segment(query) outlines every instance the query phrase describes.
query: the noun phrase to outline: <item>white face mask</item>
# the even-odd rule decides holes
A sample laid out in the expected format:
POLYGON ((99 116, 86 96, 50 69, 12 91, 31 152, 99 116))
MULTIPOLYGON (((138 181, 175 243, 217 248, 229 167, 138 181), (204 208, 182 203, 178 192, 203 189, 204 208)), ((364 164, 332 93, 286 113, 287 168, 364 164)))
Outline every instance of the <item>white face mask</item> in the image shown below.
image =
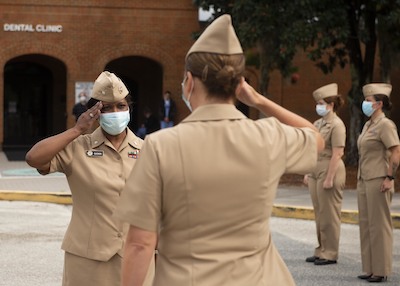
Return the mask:
POLYGON ((185 78, 181 84, 182 88, 182 99, 190 111, 192 112, 192 108, 190 102, 191 94, 192 96, 193 86, 192 88, 187 99, 186 98, 184 94, 184 85, 186 81, 187 77, 185 77, 185 78))
POLYGON ((316 113, 320 116, 322 117, 328 114, 330 111, 331 110, 327 109, 325 104, 317 104, 316 107, 316 113))
POLYGON ((79 102, 82 104, 86 104, 86 98, 84 96, 80 96, 79 98, 79 102))
POLYGON ((129 110, 125 111, 119 112, 106 113, 102 113, 101 112, 99 121, 100 125, 104 131, 111 135, 117 135, 123 132, 126 128, 130 120, 130 115, 129 110))

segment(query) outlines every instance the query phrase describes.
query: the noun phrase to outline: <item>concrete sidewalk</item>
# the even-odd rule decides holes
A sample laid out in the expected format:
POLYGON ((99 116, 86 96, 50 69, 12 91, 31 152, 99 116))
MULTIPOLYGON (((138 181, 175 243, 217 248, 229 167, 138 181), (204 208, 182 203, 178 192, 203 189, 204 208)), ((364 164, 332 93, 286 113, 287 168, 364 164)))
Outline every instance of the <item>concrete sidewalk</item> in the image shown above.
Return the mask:
MULTIPOLYGON (((0 200, 34 201, 64 204, 70 204, 72 203, 70 190, 65 175, 58 173, 45 176, 41 176, 37 171, 29 166, 23 161, 9 161, 4 153, 0 151, 0 200)), ((280 185, 274 203, 273 215, 280 217, 307 219, 314 220, 314 215, 310 196, 308 190, 305 186, 294 186, 280 185)), ((354 190, 345 190, 344 193, 342 209, 342 222, 349 223, 358 224, 357 192, 354 190)), ((395 228, 400 228, 400 193, 395 193, 391 206, 393 222, 395 228)))

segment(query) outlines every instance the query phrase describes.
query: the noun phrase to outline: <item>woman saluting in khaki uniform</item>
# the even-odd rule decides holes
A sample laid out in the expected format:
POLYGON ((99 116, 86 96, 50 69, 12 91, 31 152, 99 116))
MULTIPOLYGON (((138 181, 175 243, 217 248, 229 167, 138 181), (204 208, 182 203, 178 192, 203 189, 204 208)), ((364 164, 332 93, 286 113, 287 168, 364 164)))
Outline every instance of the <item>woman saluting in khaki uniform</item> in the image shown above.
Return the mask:
POLYGON ((357 192, 358 191, 359 222, 361 245, 362 271, 366 273, 357 277, 372 282, 382 282, 387 280, 387 276, 391 273, 392 265, 393 230, 390 209, 390 205, 394 189, 394 177, 399 164, 400 154, 399 139, 396 126, 392 121, 385 117, 383 110, 388 110, 392 107, 389 98, 392 88, 391 84, 379 83, 374 83, 363 86, 364 101, 362 107, 363 113, 371 119, 366 123, 358 140, 359 160, 357 192))
MULTIPOLYGON (((73 205, 71 221, 69 225, 62 244, 62 248, 65 252, 63 279, 62 286, 120 286, 121 268, 124 242, 129 225, 123 223, 112 215, 126 180, 138 157, 143 141, 132 133, 127 126, 130 120, 129 105, 131 101, 129 93, 125 85, 115 74, 108 72, 102 72, 96 80, 93 87, 91 98, 88 103, 88 110, 79 117, 75 126, 61 133, 45 139, 35 144, 26 156, 27 163, 36 168, 43 174, 61 172, 65 174, 72 193, 73 205), (94 124, 98 119, 101 126, 89 134, 85 134, 94 124)), ((154 268, 150 267, 145 285, 151 285, 154 268)))
POLYGON ((338 92, 338 87, 336 83, 332 83, 324 86, 314 91, 313 96, 317 104, 316 109, 317 114, 322 117, 313 123, 319 130, 325 141, 325 149, 319 154, 317 166, 311 174, 305 176, 305 183, 308 184, 313 204, 315 216, 318 245, 314 252, 314 255, 306 259, 307 262, 312 262, 316 265, 325 265, 337 263, 339 245, 342 199, 342 190, 344 186, 346 177, 345 167, 341 158, 343 157, 346 138, 346 129, 344 123, 336 114, 337 109, 342 105, 343 101, 338 92))
POLYGON ((153 133, 146 137, 140 158, 129 178, 117 209, 117 216, 131 224, 126 244, 123 268, 123 286, 141 285, 158 239, 158 253, 154 285, 183 286, 193 285, 216 286, 224 285, 237 286, 280 285, 291 286, 295 284, 285 264, 274 246, 269 229, 269 220, 280 177, 284 172, 307 173, 315 167, 318 151, 323 149, 324 142, 314 126, 308 121, 275 104, 258 93, 243 80, 245 60, 241 46, 233 28, 229 14, 217 19, 206 29, 187 54, 182 88, 184 101, 193 112, 177 126, 153 133), (253 121, 244 116, 235 106, 235 93, 242 102, 274 117, 253 121))

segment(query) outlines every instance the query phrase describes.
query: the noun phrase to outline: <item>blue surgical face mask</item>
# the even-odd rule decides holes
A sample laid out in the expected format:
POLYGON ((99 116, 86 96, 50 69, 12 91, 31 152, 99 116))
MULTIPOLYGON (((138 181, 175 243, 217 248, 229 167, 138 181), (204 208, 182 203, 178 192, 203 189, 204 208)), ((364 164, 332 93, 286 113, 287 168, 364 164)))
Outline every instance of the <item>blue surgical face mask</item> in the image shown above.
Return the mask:
POLYGON ((365 101, 363 101, 362 106, 362 110, 364 114, 368 117, 371 117, 372 115, 375 111, 375 109, 373 107, 373 102, 365 101))
POLYGON ((317 104, 316 107, 316 113, 320 116, 322 117, 328 114, 330 111, 331 110, 327 109, 325 104, 317 104))
POLYGON ((192 112, 192 106, 191 108, 190 100, 192 93, 193 87, 191 90, 187 99, 186 98, 184 94, 184 85, 187 78, 186 76, 185 78, 181 84, 182 88, 182 99, 190 111, 192 112))
POLYGON ((123 132, 126 128, 130 120, 130 115, 129 110, 125 111, 119 112, 106 113, 102 113, 101 112, 99 121, 100 125, 104 131, 111 135, 117 135, 123 132))

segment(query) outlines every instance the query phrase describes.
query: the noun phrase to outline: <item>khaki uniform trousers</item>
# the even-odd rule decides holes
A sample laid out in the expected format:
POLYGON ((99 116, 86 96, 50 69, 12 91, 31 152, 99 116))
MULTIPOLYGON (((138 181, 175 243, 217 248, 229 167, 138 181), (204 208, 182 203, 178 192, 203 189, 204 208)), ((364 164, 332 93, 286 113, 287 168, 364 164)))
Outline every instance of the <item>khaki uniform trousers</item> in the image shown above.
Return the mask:
MULTIPOLYGON (((64 269, 62 286, 121 286, 121 272, 122 258, 116 253, 109 261, 103 262, 82 257, 66 252, 65 251, 64 262, 64 269)), ((148 286, 152 285, 154 274, 154 258, 150 265, 145 281, 144 286, 148 286)))
POLYGON ((358 198, 359 219, 361 247, 362 271, 366 273, 372 273, 378 276, 386 276, 390 275, 392 268, 393 231, 392 220, 390 210, 390 206, 392 198, 394 192, 394 188, 384 193, 380 192, 380 188, 384 178, 375 178, 377 179, 365 180, 359 179, 357 186, 358 198))
POLYGON ((330 158, 326 158, 318 161, 316 171, 309 176, 308 185, 313 205, 315 215, 316 229, 318 242, 318 246, 315 250, 314 255, 320 258, 331 260, 338 260, 339 239, 340 237, 341 212, 343 193, 342 189, 344 187, 346 176, 344 163, 341 159, 333 183, 333 188, 329 189, 324 189, 323 184, 327 174, 330 158))

